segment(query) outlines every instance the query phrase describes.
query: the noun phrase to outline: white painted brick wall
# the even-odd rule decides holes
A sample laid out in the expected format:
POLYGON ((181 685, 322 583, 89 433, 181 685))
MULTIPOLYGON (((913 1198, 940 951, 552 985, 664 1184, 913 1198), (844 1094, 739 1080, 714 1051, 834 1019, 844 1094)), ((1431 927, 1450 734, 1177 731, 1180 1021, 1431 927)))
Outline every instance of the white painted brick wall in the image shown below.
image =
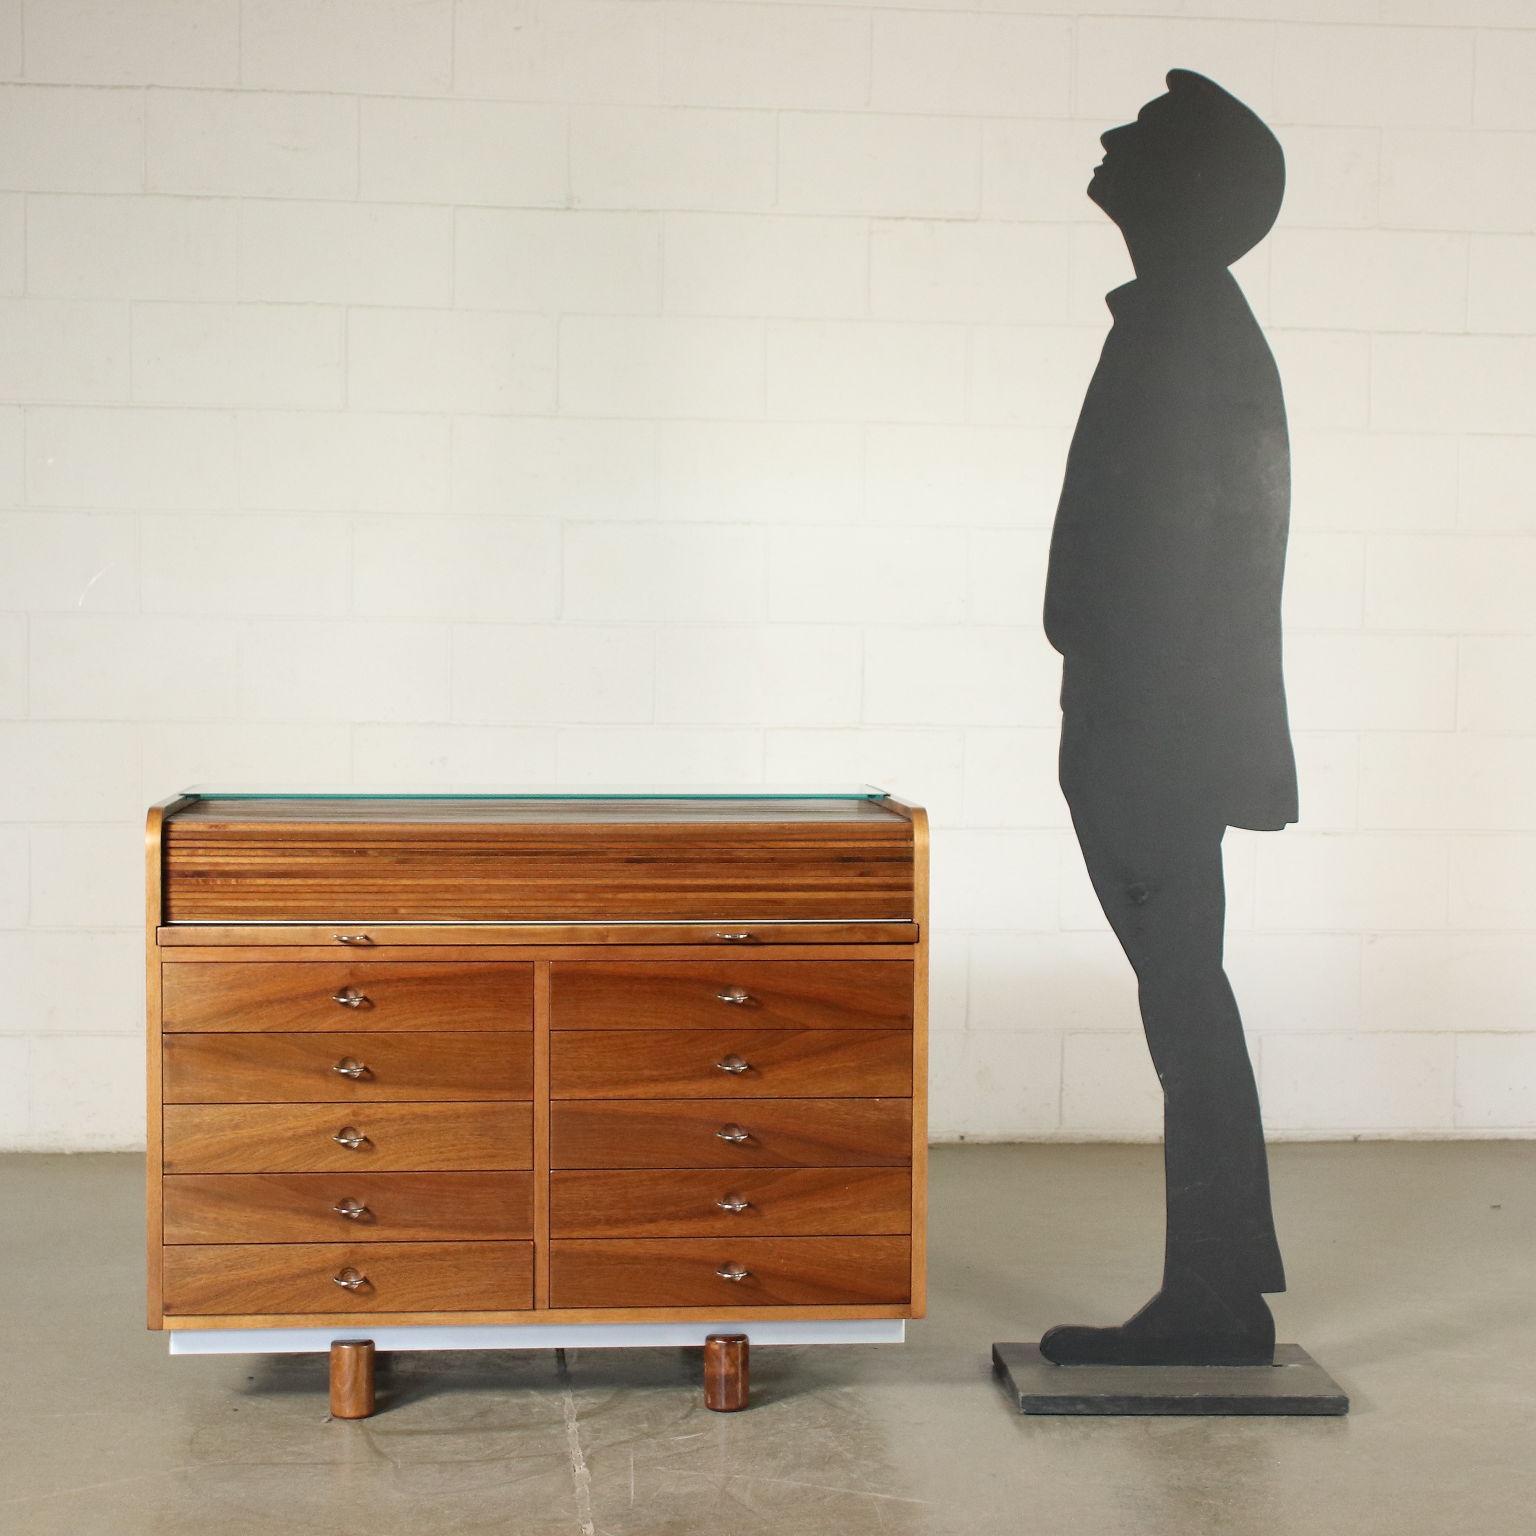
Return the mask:
MULTIPOLYGON (((358 179, 358 103, 337 96, 151 88, 144 97, 145 128, 142 142, 134 142, 121 127, 112 137, 120 155, 125 142, 135 164, 133 186, 115 185, 114 190, 261 197, 349 198, 356 195, 358 179)), ((64 108, 56 104, 51 130, 69 144, 69 128, 57 121, 64 108)), ((137 93, 100 93, 114 102, 134 101, 137 93)), ((84 94, 59 91, 58 98, 84 94)))
POLYGON ((1271 117, 1287 149, 1291 185, 1279 229, 1238 271, 1283 367, 1294 433, 1294 530, 1285 606, 1303 821, 1284 835, 1229 835, 1229 957, 1276 1135, 1526 1135, 1536 1131, 1536 283, 1536 8, 1517 0, 490 0, 7 0, 0 4, 0 1147, 132 1146, 142 1135, 139 847, 143 805, 190 781, 883 781, 929 805, 934 822, 934 1129, 939 1136, 1150 1136, 1158 1107, 1128 971, 1094 903, 1054 780, 1059 666, 1038 630, 1043 560, 1068 437, 1108 321, 1101 295, 1130 274, 1120 241, 1082 195, 1102 129, 1131 116, 1173 66, 1205 69, 1271 117))

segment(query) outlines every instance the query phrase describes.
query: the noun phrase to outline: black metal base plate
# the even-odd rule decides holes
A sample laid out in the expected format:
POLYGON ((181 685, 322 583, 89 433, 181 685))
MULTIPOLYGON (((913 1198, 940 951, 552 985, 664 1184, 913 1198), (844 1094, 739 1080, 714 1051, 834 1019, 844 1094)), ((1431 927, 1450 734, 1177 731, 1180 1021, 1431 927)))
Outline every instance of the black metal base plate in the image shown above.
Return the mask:
POLYGON ((1339 1416, 1348 1413, 1349 1399, 1335 1381, 1297 1344, 1277 1344, 1273 1366, 1056 1365, 1042 1357, 1036 1343, 994 1343, 993 1370, 1021 1414, 1097 1416, 1160 1415, 1233 1415, 1339 1416))

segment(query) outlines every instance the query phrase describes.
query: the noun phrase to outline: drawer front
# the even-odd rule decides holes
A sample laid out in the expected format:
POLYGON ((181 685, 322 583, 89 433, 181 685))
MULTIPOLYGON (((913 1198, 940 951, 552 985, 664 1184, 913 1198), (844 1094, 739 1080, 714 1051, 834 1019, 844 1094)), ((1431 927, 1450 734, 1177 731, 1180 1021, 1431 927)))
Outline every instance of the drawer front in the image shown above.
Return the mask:
POLYGON ((375 1031, 532 1029, 532 964, 483 965, 342 961, 335 963, 176 962, 162 966, 163 1028, 167 1031, 375 1031))
POLYGON ((911 1215, 911 1175, 904 1169, 887 1168, 765 1170, 565 1171, 550 1175, 550 1230, 555 1237, 653 1237, 879 1235, 908 1234, 911 1215))
POLYGON ((465 1100, 528 1099, 532 1089, 532 1043, 530 1034, 481 1031, 430 1034, 210 1033, 167 1034, 163 1040, 163 1096, 166 1103, 234 1103, 338 1101, 465 1100))
POLYGON ((893 1304, 910 1299, 910 1239, 903 1236, 713 1239, 560 1240, 551 1243, 551 1306, 565 1308, 628 1307, 743 1307, 777 1305, 893 1304))
POLYGON ((912 1082, 912 1035, 904 1031, 848 1030, 772 1030, 741 1027, 715 1029, 562 1031, 551 1036, 551 1094, 557 1098, 622 1097, 724 1097, 909 1096, 912 1082))
POLYGON ((532 1305, 532 1243, 424 1243, 390 1243, 183 1245, 163 1248, 163 1296, 168 1315, 220 1315, 521 1310, 532 1305), (336 1284, 337 1277, 360 1279, 355 1289, 336 1284))
POLYGON ((528 1173, 409 1173, 361 1174, 349 1173, 174 1175, 162 1180, 163 1240, 169 1244, 453 1241, 532 1239, 532 1175, 528 1173))
POLYGON ((766 1099, 750 1102, 717 1099, 681 1102, 607 1100, 563 1101, 550 1106, 552 1168, 738 1168, 760 1166, 908 1165, 911 1157, 911 1103, 904 1099, 766 1099))
POLYGON ((361 1172, 432 1170, 518 1170, 532 1167, 532 1108, 527 1103, 481 1102, 382 1104, 365 1106, 333 1102, 321 1104, 167 1105, 163 1112, 163 1166, 166 1173, 361 1172))
POLYGON ((751 1027, 817 1029, 908 1029, 912 1028, 914 972, 906 961, 639 961, 556 962, 551 968, 553 1030, 751 1027))

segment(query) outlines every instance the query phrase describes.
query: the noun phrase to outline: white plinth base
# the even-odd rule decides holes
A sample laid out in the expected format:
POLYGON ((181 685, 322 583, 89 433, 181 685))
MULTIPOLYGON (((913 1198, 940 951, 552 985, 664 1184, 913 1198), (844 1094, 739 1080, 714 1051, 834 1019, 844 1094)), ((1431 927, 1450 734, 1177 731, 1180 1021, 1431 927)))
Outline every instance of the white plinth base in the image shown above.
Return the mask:
POLYGON ((532 1350, 562 1348, 616 1348, 702 1345, 710 1333, 746 1333, 753 1346, 814 1344, 901 1343, 905 1336, 905 1320, 777 1320, 757 1322, 668 1322, 625 1324, 521 1324, 515 1325, 370 1327, 366 1318, 329 1328, 214 1330, 179 1330, 168 1333, 171 1355, 302 1353, 327 1351, 336 1339, 370 1339, 378 1351, 454 1350, 532 1350))

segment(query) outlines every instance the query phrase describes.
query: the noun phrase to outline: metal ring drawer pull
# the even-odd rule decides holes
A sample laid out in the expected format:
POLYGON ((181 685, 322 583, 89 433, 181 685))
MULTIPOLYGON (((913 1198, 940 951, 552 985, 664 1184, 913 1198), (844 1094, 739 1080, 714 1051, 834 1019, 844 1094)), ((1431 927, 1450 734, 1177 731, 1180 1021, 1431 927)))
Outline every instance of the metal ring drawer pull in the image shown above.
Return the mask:
POLYGON ((365 933, 359 934, 337 934, 333 936, 336 942, 346 945, 359 946, 370 946, 374 943, 369 935, 365 933))
POLYGON ((371 1074, 367 1065, 350 1057, 344 1057, 331 1067, 331 1072, 354 1080, 358 1080, 371 1074))
POLYGON ((739 1075, 752 1069, 750 1064, 738 1055, 733 1053, 714 1063, 716 1069, 731 1075, 739 1075))
POLYGON ((749 1132, 733 1122, 722 1127, 714 1133, 717 1139, 731 1143, 744 1143, 751 1139, 749 1132))
POLYGON ((331 1141, 354 1150, 369 1142, 369 1138, 363 1133, 351 1126, 345 1126, 331 1135, 331 1141))
POLYGON ((368 1283, 366 1275, 351 1267, 347 1267, 331 1277, 333 1283, 342 1288, 355 1292, 368 1283))
POLYGON ((368 1005, 371 1001, 366 995, 351 987, 345 987, 332 995, 332 1001, 340 1005, 355 1009, 368 1005))
POLYGON ((754 1000, 751 995, 742 988, 733 986, 724 991, 716 993, 716 998, 726 1004, 742 1005, 751 1004, 754 1000))
POLYGON ((738 1195, 730 1194, 716 1199, 715 1203, 718 1208, 735 1213, 751 1208, 751 1202, 738 1195))
POLYGON ((744 942, 752 940, 753 936, 750 932, 742 931, 735 932, 717 932, 715 936, 717 940, 725 942, 744 942))
POLYGON ((737 1264, 731 1263, 716 1269, 715 1274, 724 1280, 737 1283, 749 1278, 751 1271, 737 1264))
POLYGON ((356 1221, 371 1214, 367 1206, 363 1203, 351 1198, 344 1198, 330 1208, 336 1213, 350 1220, 356 1221))

